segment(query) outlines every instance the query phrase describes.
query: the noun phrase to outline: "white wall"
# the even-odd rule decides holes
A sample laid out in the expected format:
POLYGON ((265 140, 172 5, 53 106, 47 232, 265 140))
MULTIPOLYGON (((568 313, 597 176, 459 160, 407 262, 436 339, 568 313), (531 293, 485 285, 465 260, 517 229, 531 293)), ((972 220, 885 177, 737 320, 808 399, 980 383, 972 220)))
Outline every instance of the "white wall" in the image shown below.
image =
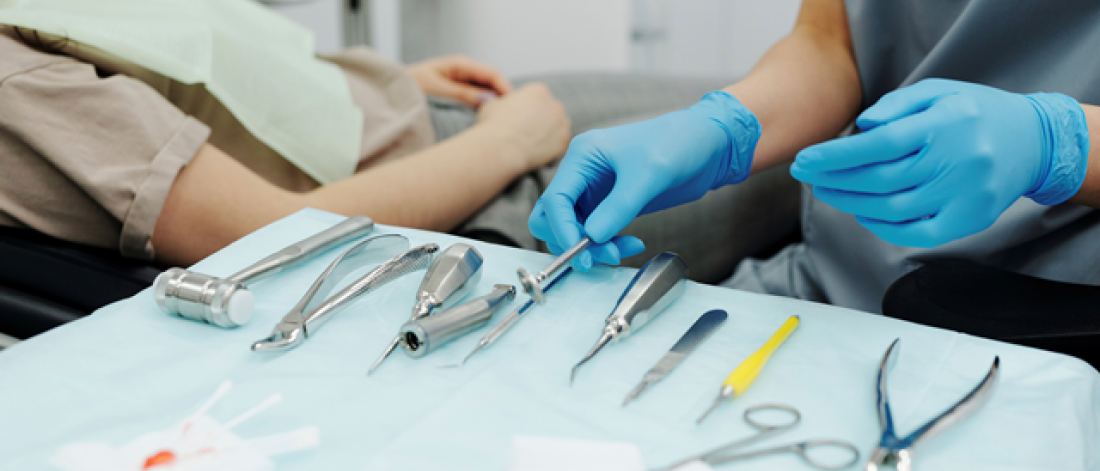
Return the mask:
POLYGON ((630 41, 630 0, 440 0, 439 4, 439 22, 438 41, 443 53, 462 53, 495 66, 507 75, 516 76, 561 71, 626 71, 629 67, 630 41))
POLYGON ((343 4, 344 0, 269 0, 268 6, 276 11, 305 26, 314 32, 315 40, 315 49, 320 53, 330 53, 338 51, 343 47, 343 31, 342 24, 343 4))
POLYGON ((634 39, 632 54, 632 70, 668 73, 681 75, 742 76, 756 63, 772 44, 790 31, 798 11, 800 0, 634 0, 634 39))
MULTIPOLYGON (((684 75, 737 77, 746 74, 773 43, 791 31, 801 0, 372 0, 363 2, 370 7, 370 31, 374 48, 396 60, 414 61, 438 55, 460 53, 492 65, 512 76, 568 71, 638 71, 684 75)), ((312 29, 317 36, 317 50, 323 53, 338 50, 343 44, 342 22, 343 0, 267 0, 305 2, 272 7, 312 29)))

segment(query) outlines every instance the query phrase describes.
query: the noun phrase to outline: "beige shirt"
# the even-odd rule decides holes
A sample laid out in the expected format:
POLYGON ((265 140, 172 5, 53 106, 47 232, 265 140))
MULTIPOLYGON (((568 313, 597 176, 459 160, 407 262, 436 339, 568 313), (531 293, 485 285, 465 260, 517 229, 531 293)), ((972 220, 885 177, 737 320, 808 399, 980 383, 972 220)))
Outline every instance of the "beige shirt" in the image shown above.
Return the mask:
MULTIPOLYGON (((318 184, 249 133, 202 85, 184 85, 93 48, 70 42, 54 54, 31 47, 9 28, 0 33, 0 225, 34 229, 61 239, 116 250, 128 257, 152 259, 155 253, 149 241, 161 209, 177 173, 207 141, 220 148, 264 178, 290 191, 306 191, 318 184)), ((354 102, 363 110, 364 118, 359 169, 420 150, 435 142, 425 99, 420 89, 400 65, 389 62, 365 48, 355 48, 327 58, 344 70, 354 102)))

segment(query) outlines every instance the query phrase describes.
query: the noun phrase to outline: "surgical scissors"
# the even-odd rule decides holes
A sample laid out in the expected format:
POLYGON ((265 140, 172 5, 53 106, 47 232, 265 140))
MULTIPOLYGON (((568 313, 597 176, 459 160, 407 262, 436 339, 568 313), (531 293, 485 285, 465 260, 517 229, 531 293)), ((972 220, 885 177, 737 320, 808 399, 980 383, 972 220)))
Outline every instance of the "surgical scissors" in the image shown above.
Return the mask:
POLYGON ((787 405, 775 403, 766 403, 749 407, 744 414, 744 420, 759 432, 755 435, 750 436, 697 455, 692 456, 667 467, 657 469, 652 471, 671 471, 693 461, 701 461, 710 465, 716 465, 732 461, 779 453, 791 452, 796 454, 812 467, 824 470, 837 470, 849 467, 859 460, 859 451, 852 443, 831 439, 819 439, 809 440, 737 454, 725 454, 733 450, 792 429, 800 423, 801 415, 797 409, 787 405), (828 448, 840 450, 845 453, 850 453, 849 458, 843 462, 824 460, 809 452, 828 448), (792 417, 788 422, 772 423, 754 417, 757 413, 778 411, 792 417))

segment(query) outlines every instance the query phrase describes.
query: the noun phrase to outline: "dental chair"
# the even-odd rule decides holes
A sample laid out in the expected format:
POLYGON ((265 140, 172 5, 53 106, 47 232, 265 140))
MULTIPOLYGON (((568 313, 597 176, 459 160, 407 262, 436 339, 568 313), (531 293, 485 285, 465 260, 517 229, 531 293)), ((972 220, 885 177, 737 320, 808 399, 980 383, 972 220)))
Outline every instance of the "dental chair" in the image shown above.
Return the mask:
POLYGON ((973 335, 1075 356, 1100 369, 1100 287, 1052 281, 980 265, 974 262, 957 260, 943 260, 931 262, 900 278, 888 289, 883 301, 883 313, 887 316, 973 335))
POLYGON ((162 269, 148 263, 126 259, 111 251, 60 241, 33 231, 0 227, 0 333, 20 339, 25 339, 88 314, 102 306, 133 295, 151 284, 162 269))

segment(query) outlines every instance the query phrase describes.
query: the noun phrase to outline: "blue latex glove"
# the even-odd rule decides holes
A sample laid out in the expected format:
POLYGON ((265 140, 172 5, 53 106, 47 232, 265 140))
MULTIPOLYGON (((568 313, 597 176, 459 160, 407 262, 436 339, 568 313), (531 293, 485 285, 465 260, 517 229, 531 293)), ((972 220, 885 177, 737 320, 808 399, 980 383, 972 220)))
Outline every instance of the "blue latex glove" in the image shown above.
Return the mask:
POLYGON ((1061 203, 1076 193, 1084 180, 1089 142, 1084 113, 1077 101, 1060 94, 1020 95, 981 85, 931 78, 888 94, 860 115, 856 123, 863 133, 812 146, 799 153, 790 173, 796 178, 814 186, 814 195, 822 201, 857 217, 858 222, 886 241, 902 246, 933 247, 985 230, 1022 195, 1046 205, 1061 203))
POLYGON ((635 237, 614 237, 638 216, 696 200, 712 189, 742 181, 748 176, 756 143, 760 134, 760 125, 752 113, 730 94, 723 92, 708 93, 697 105, 649 120, 617 127, 586 132, 573 140, 554 178, 540 199, 529 219, 529 226, 534 236, 547 242, 551 251, 559 253, 580 241, 584 234, 597 243, 574 260, 574 266, 585 271, 595 262, 615 265, 621 259, 641 252, 645 246, 635 237))

